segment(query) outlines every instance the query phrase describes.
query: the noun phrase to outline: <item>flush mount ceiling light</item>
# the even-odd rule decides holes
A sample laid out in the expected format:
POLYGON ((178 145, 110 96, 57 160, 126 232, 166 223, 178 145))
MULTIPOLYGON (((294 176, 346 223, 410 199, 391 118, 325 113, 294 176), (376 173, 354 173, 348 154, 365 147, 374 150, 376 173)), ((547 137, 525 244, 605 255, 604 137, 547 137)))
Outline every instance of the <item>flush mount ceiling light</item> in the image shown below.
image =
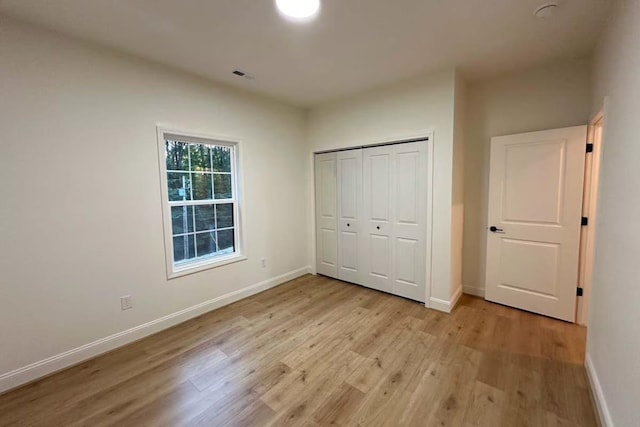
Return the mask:
POLYGON ((535 10, 534 13, 535 16, 540 19, 544 19, 548 18, 553 15, 553 14, 556 10, 558 8, 558 4, 556 3, 548 3, 542 5, 535 10))
POLYGON ((293 21, 304 22, 309 21, 316 17, 320 9, 320 0, 275 0, 278 11, 286 18, 293 21))

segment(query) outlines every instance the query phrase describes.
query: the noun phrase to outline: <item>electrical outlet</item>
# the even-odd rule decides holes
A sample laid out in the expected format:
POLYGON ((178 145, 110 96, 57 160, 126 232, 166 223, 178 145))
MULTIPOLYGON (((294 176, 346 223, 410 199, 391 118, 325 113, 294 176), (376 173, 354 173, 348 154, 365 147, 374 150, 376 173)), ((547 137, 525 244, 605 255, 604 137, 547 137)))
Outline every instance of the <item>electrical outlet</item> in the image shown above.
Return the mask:
POLYGON ((266 268, 267 266, 267 261, 264 257, 261 261, 261 264, 262 268, 266 268))
POLYGON ((126 310, 131 309, 133 308, 132 303, 131 295, 126 295, 128 296, 123 296, 120 298, 121 304, 121 309, 122 311, 126 310))

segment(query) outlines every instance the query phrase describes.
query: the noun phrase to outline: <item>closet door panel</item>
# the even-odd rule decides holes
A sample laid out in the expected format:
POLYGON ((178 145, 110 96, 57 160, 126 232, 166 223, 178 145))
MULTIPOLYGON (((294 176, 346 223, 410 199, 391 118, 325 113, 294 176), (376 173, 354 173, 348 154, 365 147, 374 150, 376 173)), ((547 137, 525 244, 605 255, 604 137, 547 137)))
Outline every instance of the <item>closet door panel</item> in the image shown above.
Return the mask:
POLYGON ((386 148, 385 146, 373 149, 369 149, 369 169, 368 182, 369 186, 366 192, 369 203, 369 219, 373 221, 380 221, 388 223, 390 219, 390 205, 389 201, 391 188, 390 177, 390 170, 392 158, 390 153, 380 148, 386 148))
POLYGON ((362 212, 362 149, 341 151, 337 153, 338 201, 338 222, 339 226, 338 243, 338 278, 345 281, 360 283, 361 267, 362 261, 360 232, 362 212))
POLYGON ((317 273, 338 278, 337 268, 338 250, 337 194, 336 153, 315 154, 316 227, 316 267, 317 273))
POLYGON ((359 254, 358 245, 358 237, 356 233, 344 231, 340 235, 341 243, 339 247, 340 257, 339 279, 347 281, 356 281, 349 278, 349 272, 357 272, 359 264, 358 259, 359 254))
POLYGON ((418 250, 419 243, 416 239, 396 238, 396 272, 395 276, 397 281, 403 284, 413 286, 418 286, 418 281, 419 273, 416 268, 416 265, 419 264, 419 248, 418 250))
POLYGON ((340 193, 339 202, 340 220, 355 220, 358 218, 359 202, 361 195, 360 181, 361 169, 361 153, 359 149, 357 154, 349 152, 346 154, 342 152, 338 153, 339 157, 338 159, 339 193, 340 193))
POLYGON ((424 141, 414 143, 399 144, 394 146, 395 164, 393 181, 395 185, 393 196, 393 210, 395 214, 393 220, 394 238, 392 251, 395 257, 395 268, 392 287, 392 292, 397 295, 424 302, 425 297, 426 241, 426 200, 427 196, 426 147, 424 141))
POLYGON ((415 225, 418 223, 419 175, 418 171, 419 167, 419 157, 420 153, 415 151, 405 151, 397 154, 396 159, 397 168, 396 191, 396 220, 398 224, 406 224, 415 225))
POLYGON ((390 280, 389 268, 390 266, 390 245, 388 236, 372 234, 369 234, 368 251, 370 268, 369 269, 369 275, 386 281, 390 280))
POLYGON ((393 244, 392 211, 392 190, 394 186, 392 180, 393 176, 392 172, 394 159, 392 146, 382 146, 363 149, 363 187, 364 225, 363 252, 365 253, 362 278, 362 283, 366 286, 390 293, 392 289, 393 258, 392 253, 393 244))

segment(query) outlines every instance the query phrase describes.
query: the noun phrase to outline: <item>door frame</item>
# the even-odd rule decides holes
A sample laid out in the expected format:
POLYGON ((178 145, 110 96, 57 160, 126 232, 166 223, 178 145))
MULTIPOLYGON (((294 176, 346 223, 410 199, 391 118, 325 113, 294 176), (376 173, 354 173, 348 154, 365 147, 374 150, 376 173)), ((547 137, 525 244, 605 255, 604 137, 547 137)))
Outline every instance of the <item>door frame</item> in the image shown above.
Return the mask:
POLYGON ((577 297, 576 308, 576 323, 584 326, 588 325, 590 301, 592 292, 592 281, 593 265, 595 257, 597 226, 597 221, 599 186, 601 175, 602 148, 606 131, 606 120, 607 98, 605 97, 603 106, 591 119, 588 126, 588 133, 587 142, 593 144, 593 152, 586 157, 583 199, 583 217, 588 217, 588 225, 582 228, 581 233, 579 263, 578 287, 582 287, 583 291, 582 297, 577 297))
POLYGON ((428 181, 427 188, 426 231, 426 244, 425 299, 424 307, 431 308, 431 296, 432 248, 433 202, 434 167, 433 161, 434 151, 434 128, 429 128, 415 133, 392 135, 376 140, 353 141, 349 143, 339 144, 334 148, 311 151, 309 157, 311 175, 309 180, 311 189, 309 197, 311 222, 310 234, 311 238, 310 269, 312 274, 317 275, 316 256, 316 240, 315 233, 316 227, 315 208, 315 190, 316 186, 315 179, 314 159, 316 154, 345 150, 395 144, 425 140, 427 152, 427 177, 428 181))

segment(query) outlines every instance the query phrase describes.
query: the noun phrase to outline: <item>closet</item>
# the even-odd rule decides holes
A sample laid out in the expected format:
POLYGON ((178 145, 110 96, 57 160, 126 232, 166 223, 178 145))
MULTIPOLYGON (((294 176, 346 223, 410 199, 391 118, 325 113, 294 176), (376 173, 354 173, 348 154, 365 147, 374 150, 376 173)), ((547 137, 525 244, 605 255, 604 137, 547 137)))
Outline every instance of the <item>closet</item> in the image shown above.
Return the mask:
POLYGON ((428 169, 428 139, 416 141, 390 144, 320 153, 315 155, 316 239, 316 267, 319 274, 419 301, 425 302, 427 277, 427 230, 429 178, 428 169))

